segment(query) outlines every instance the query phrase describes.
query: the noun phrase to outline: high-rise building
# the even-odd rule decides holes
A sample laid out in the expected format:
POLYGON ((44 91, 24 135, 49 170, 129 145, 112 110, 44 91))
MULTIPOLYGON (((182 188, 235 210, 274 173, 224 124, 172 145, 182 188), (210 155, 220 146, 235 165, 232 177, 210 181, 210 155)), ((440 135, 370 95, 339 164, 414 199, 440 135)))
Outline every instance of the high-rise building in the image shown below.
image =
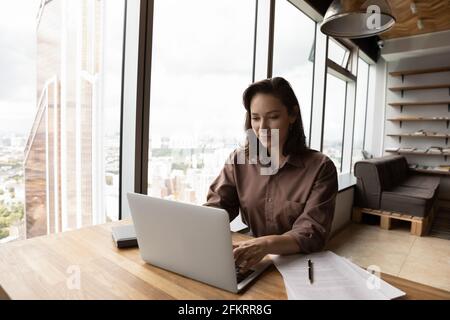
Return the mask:
POLYGON ((25 150, 25 209, 27 238, 66 230, 102 222, 106 218, 104 200, 102 193, 105 181, 102 117, 103 113, 102 95, 103 39, 103 0, 79 0, 75 1, 59 0, 42 0, 37 17, 37 111, 25 150))

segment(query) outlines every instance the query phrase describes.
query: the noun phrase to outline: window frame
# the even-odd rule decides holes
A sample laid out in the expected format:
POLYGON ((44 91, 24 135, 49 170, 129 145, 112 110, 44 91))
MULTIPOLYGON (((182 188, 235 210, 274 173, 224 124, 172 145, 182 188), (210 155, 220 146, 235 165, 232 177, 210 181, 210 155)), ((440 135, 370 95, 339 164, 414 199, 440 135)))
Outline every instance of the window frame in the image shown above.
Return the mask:
MULTIPOLYGON (((370 78, 372 67, 372 63, 368 61, 363 57, 359 54, 358 55, 358 71, 359 69, 359 59, 360 59, 367 64, 368 68, 366 84, 366 86, 364 111, 364 115, 363 138, 363 142, 362 147, 364 151, 365 148, 366 135, 367 123, 368 107, 370 87, 370 78)), ((352 139, 352 143, 350 163, 350 173, 353 173, 354 165, 353 161, 354 141, 355 128, 356 108, 356 97, 355 99, 355 107, 353 120, 352 139)))
MULTIPOLYGON (((352 46, 344 44, 342 42, 330 37, 327 37, 327 49, 325 61, 326 66, 325 69, 326 74, 324 79, 328 79, 328 73, 346 82, 345 93, 344 119, 342 136, 341 159, 338 174, 345 174, 350 172, 351 161, 353 146, 354 121, 356 106, 357 82, 357 74, 359 50, 356 46, 352 46), (349 59, 347 64, 347 68, 342 67, 328 57, 329 41, 334 41, 349 50, 349 59), (345 152, 346 147, 350 149, 350 155, 345 152), (350 134, 349 123, 351 121, 351 137, 350 134), (351 141, 351 145, 347 146, 349 138, 351 141), (353 104, 353 107, 352 107, 348 104, 353 104)), ((325 80, 324 87, 324 92, 322 122, 320 145, 320 151, 323 152, 324 148, 324 138, 326 111, 326 98, 328 86, 327 80, 325 80)))
MULTIPOLYGON (((342 134, 341 155, 340 166, 338 171, 338 175, 342 173, 344 156, 344 150, 345 132, 347 119, 346 114, 347 116, 348 91, 349 81, 346 77, 342 76, 337 76, 333 73, 329 71, 327 71, 327 73, 326 77, 328 78, 329 75, 335 76, 336 78, 345 82, 345 90, 344 94, 345 98, 344 101, 344 116, 342 134)), ((327 84, 325 92, 324 106, 323 119, 323 123, 325 123, 326 113, 326 95, 328 87, 328 81, 327 79, 327 84)), ((322 146, 320 151, 323 152, 324 133, 325 129, 324 131, 325 126, 323 126, 322 129, 322 142, 321 144, 322 146)))
MULTIPOLYGON (((129 210, 126 199, 126 193, 131 191, 136 193, 148 195, 148 185, 150 133, 151 81, 152 72, 153 52, 152 48, 153 38, 153 28, 155 0, 142 1, 136 0, 125 0, 128 1, 139 1, 139 38, 137 67, 136 101, 134 123, 135 134, 134 137, 134 157, 133 178, 134 184, 121 187, 122 194, 119 199, 125 200, 121 206, 125 211, 126 215, 120 215, 119 219, 130 216, 129 210)), ((275 0, 270 0, 269 18, 270 16, 268 56, 265 65, 267 73, 271 72, 273 48, 273 27, 275 0)), ((258 4, 260 0, 255 0, 255 13, 256 17, 254 23, 255 32, 253 41, 252 68, 250 76, 251 79, 255 77, 256 69, 255 63, 256 59, 256 55, 258 16, 258 4)), ((131 172, 130 164, 127 169, 131 172)), ((131 141, 130 137, 127 141, 131 141)))
POLYGON ((351 59, 352 58, 353 50, 351 47, 343 43, 341 40, 330 37, 328 37, 328 41, 330 42, 330 41, 334 43, 338 46, 345 50, 344 55, 341 63, 339 64, 331 59, 327 57, 330 60, 342 68, 348 70, 351 59), (346 61, 345 65, 344 63, 345 59, 346 61))
MULTIPOLYGON (((314 57, 312 77, 311 88, 311 94, 310 115, 308 120, 309 124, 308 141, 305 141, 309 147, 311 145, 312 125, 313 114, 314 98, 315 81, 316 69, 316 64, 317 50, 316 50, 318 22, 310 15, 303 10, 300 5, 297 4, 290 0, 285 0, 289 3, 295 8, 302 14, 313 22, 315 26, 314 31, 314 39, 313 43, 314 51, 314 57)), ((275 32, 275 7, 276 5, 275 0, 271 0, 271 14, 269 40, 269 48, 268 71, 267 78, 272 77, 273 71, 273 52, 275 37, 274 30, 275 32)), ((302 117, 303 125, 305 121, 302 117)), ((255 40, 256 42, 256 35, 255 40)))
POLYGON ((128 192, 135 192, 139 194, 142 176, 140 176, 142 159, 142 134, 144 124, 142 120, 143 109, 145 108, 143 99, 145 86, 141 83, 144 79, 146 64, 149 62, 145 60, 147 25, 146 19, 149 13, 149 9, 148 5, 152 5, 153 0, 146 1, 134 0, 125 0, 124 27, 125 25, 123 48, 122 84, 121 119, 120 155, 119 164, 120 171, 119 178, 119 220, 131 217, 130 210, 126 197, 128 192))

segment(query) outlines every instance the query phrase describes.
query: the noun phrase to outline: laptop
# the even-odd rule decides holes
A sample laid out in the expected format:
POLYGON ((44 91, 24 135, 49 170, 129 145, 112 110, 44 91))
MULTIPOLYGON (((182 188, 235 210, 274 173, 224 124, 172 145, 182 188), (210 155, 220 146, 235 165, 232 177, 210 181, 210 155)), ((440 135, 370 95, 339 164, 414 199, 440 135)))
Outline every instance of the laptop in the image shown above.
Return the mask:
POLYGON ((176 273, 184 276, 237 294, 248 285, 268 267, 272 264, 271 260, 267 257, 244 274, 235 265, 230 227, 229 216, 225 210, 221 209, 195 205, 156 198, 140 194, 128 193, 127 196, 141 256, 144 261, 150 264, 176 273))

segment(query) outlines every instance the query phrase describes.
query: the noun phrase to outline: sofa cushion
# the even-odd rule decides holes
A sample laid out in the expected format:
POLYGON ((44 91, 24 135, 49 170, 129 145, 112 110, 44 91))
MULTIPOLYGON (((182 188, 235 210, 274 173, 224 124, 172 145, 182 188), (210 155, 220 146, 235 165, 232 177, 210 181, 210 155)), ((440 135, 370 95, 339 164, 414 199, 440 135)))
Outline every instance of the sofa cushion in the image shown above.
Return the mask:
POLYGON ((417 188, 413 187, 398 186, 393 188, 390 190, 382 192, 380 208, 389 211, 394 211, 412 215, 414 216, 423 217, 428 213, 432 206, 435 196, 436 190, 432 189, 417 188))
POLYGON ((419 175, 411 175, 400 183, 400 186, 408 187, 423 188, 421 189, 437 190, 439 186, 440 182, 440 178, 438 177, 434 177, 419 175))
POLYGON ((409 169, 407 161, 405 157, 403 156, 395 156, 386 162, 387 167, 389 174, 391 178, 391 185, 392 187, 400 185, 407 178, 409 174, 409 169))
POLYGON ((396 155, 398 156, 387 156, 385 157, 359 161, 355 163, 354 172, 357 178, 356 195, 356 203, 358 206, 376 209, 380 209, 381 192, 396 187, 399 183, 405 179, 408 173, 408 167, 405 157, 396 155))

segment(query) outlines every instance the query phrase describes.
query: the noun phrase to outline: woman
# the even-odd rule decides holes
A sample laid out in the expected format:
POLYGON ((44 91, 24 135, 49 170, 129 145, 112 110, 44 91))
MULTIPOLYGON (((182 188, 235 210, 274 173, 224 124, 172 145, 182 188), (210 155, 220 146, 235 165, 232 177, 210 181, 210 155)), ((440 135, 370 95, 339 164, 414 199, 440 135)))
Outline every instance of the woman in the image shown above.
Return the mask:
POLYGON ((310 149, 306 146, 305 137, 298 101, 290 85, 285 79, 278 77, 254 83, 247 88, 242 96, 246 112, 245 128, 255 135, 259 146, 270 153, 270 159, 279 159, 278 169, 272 174, 261 174, 263 166, 262 161, 249 161, 250 145, 248 138, 245 150, 235 150, 232 155, 233 163, 227 163, 209 189, 206 205, 225 209, 229 213, 231 222, 241 211, 242 218, 256 238, 233 245, 236 263, 244 271, 256 264, 267 254, 277 254, 284 255, 296 253, 307 253, 322 250, 329 235, 334 212, 336 194, 338 189, 336 168, 331 160, 320 152, 310 149), (272 141, 276 136, 270 132, 277 132, 279 141, 272 141), (242 164, 243 152, 247 163, 242 164))

